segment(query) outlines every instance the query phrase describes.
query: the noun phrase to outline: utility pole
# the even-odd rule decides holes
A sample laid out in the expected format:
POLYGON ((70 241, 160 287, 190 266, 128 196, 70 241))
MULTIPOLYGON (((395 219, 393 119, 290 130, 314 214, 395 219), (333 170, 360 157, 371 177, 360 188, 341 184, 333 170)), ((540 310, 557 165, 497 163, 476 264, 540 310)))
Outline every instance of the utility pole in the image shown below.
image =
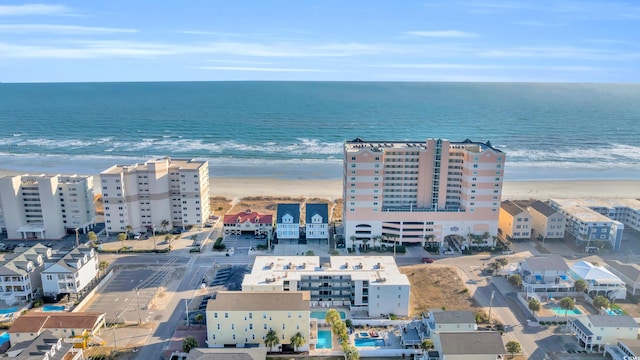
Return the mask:
POLYGON ((79 228, 76 227, 75 230, 76 240, 75 238, 76 242, 76 247, 80 246, 79 245, 79 228))
POLYGON ((490 328, 492 329, 492 322, 491 318, 492 306, 493 298, 494 300, 495 291, 493 291, 491 292, 490 303, 488 319, 490 328))
POLYGON ((116 336, 115 327, 112 326, 112 327, 114 342, 115 351, 117 352, 118 349, 116 336))
POLYGON ((139 320, 138 324, 140 325, 142 323, 141 316, 140 306, 139 297, 139 289, 136 288, 137 307, 138 316, 139 320))
POLYGON ((185 305, 187 321, 187 325, 190 326, 189 312, 188 307, 187 299, 185 299, 185 305))
POLYGON ((152 232, 154 247, 154 252, 156 252, 157 251, 156 246, 155 230, 155 226, 153 225, 150 227, 152 228, 152 232))

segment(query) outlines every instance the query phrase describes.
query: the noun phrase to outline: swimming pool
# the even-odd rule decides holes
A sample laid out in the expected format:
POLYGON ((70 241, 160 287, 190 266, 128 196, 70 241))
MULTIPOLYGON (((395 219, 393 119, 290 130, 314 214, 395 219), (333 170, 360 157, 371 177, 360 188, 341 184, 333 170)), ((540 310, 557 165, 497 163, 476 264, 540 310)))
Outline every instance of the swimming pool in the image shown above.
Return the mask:
POLYGON ((604 310, 607 314, 612 316, 623 315, 623 314, 622 310, 618 309, 612 309, 608 308, 604 310))
POLYGON ((550 310, 557 316, 565 316, 565 310, 567 315, 579 315, 583 313, 577 308, 575 306, 573 309, 566 311, 567 310, 560 308, 562 307, 555 307, 550 310))
POLYGON ((353 341, 355 341, 355 346, 358 347, 384 347, 385 343, 384 339, 368 338, 357 338, 353 341))
POLYGON ((332 338, 331 331, 329 330, 318 330, 318 341, 316 345, 317 350, 318 349, 331 349, 332 347, 332 338))
POLYGON ((10 314, 15 312, 19 309, 16 307, 11 307, 13 308, 1 309, 0 310, 0 314, 10 314))
POLYGON ((65 311, 65 306, 59 306, 51 305, 47 305, 42 308, 42 311, 46 312, 59 311, 65 311))
POLYGON ((2 345, 10 341, 8 332, 2 332, 4 333, 0 334, 0 345, 2 345))
MULTIPOLYGON (((325 320, 327 311, 311 311, 310 316, 312 318, 318 319, 325 320)), ((343 320, 346 319, 346 313, 343 311, 339 311, 340 318, 343 320)))

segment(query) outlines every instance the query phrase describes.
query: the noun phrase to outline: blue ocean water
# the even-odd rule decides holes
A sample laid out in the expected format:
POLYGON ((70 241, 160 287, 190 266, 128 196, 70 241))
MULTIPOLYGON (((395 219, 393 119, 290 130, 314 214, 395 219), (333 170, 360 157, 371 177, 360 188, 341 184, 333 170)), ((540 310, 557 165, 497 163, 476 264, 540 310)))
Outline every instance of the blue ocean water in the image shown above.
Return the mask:
POLYGON ((0 168, 20 171, 97 173, 114 164, 128 164, 165 156, 209 159, 213 177, 251 176, 302 179, 341 178, 342 142, 347 139, 422 140, 429 138, 488 141, 507 154, 505 180, 549 179, 640 179, 640 84, 486 83, 301 82, 160 82, 155 83, 76 83, 0 84, 0 168))

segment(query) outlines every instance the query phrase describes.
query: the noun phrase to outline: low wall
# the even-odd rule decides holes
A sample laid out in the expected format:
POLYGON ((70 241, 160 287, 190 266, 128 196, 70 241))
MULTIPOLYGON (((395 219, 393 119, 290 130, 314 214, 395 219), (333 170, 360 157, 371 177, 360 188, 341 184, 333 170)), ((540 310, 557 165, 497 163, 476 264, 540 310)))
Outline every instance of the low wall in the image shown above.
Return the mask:
POLYGON ((382 326, 389 326, 406 325, 412 322, 409 320, 400 320, 378 319, 351 319, 352 324, 355 326, 367 326, 371 327, 382 326))
POLYGON ((90 301, 97 291, 98 290, 108 282, 108 281, 113 275, 114 270, 112 268, 112 270, 108 272, 105 276, 90 292, 86 294, 84 298, 79 304, 75 306, 72 312, 78 312, 90 301))

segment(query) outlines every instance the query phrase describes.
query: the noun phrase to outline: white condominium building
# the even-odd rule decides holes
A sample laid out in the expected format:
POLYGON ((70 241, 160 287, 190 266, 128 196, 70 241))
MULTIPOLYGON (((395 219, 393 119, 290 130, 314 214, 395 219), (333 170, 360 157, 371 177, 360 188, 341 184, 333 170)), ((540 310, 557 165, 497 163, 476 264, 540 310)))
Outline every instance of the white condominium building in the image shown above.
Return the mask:
POLYGON ((172 227, 197 226, 205 224, 210 214, 209 191, 209 170, 207 161, 177 159, 165 158, 147 161, 143 164, 117 165, 105 170, 100 174, 106 226, 107 232, 124 232, 129 225, 133 231, 145 231, 152 228, 167 230, 172 227))
POLYGON ((424 141, 367 141, 357 138, 344 144, 343 197, 344 234, 347 245, 361 244, 363 239, 425 244, 429 242, 440 246, 445 237, 453 235, 466 240, 471 234, 490 242, 498 233, 498 220, 504 171, 505 154, 486 143, 470 141, 452 142, 440 139, 428 139, 424 141))
POLYGON ((95 224, 95 211, 92 176, 70 175, 42 175, 30 175, 8 176, 0 178, 0 226, 6 231, 8 239, 55 239, 63 237, 68 233, 75 233, 76 229, 82 233, 88 232, 95 224))
POLYGON ((318 256, 257 256, 250 274, 245 275, 242 285, 242 292, 267 291, 310 291, 310 303, 311 307, 346 307, 353 311, 362 311, 371 316, 378 316, 382 314, 394 314, 404 316, 409 315, 410 284, 406 275, 400 273, 393 256, 331 256, 330 263, 322 264, 318 256))

